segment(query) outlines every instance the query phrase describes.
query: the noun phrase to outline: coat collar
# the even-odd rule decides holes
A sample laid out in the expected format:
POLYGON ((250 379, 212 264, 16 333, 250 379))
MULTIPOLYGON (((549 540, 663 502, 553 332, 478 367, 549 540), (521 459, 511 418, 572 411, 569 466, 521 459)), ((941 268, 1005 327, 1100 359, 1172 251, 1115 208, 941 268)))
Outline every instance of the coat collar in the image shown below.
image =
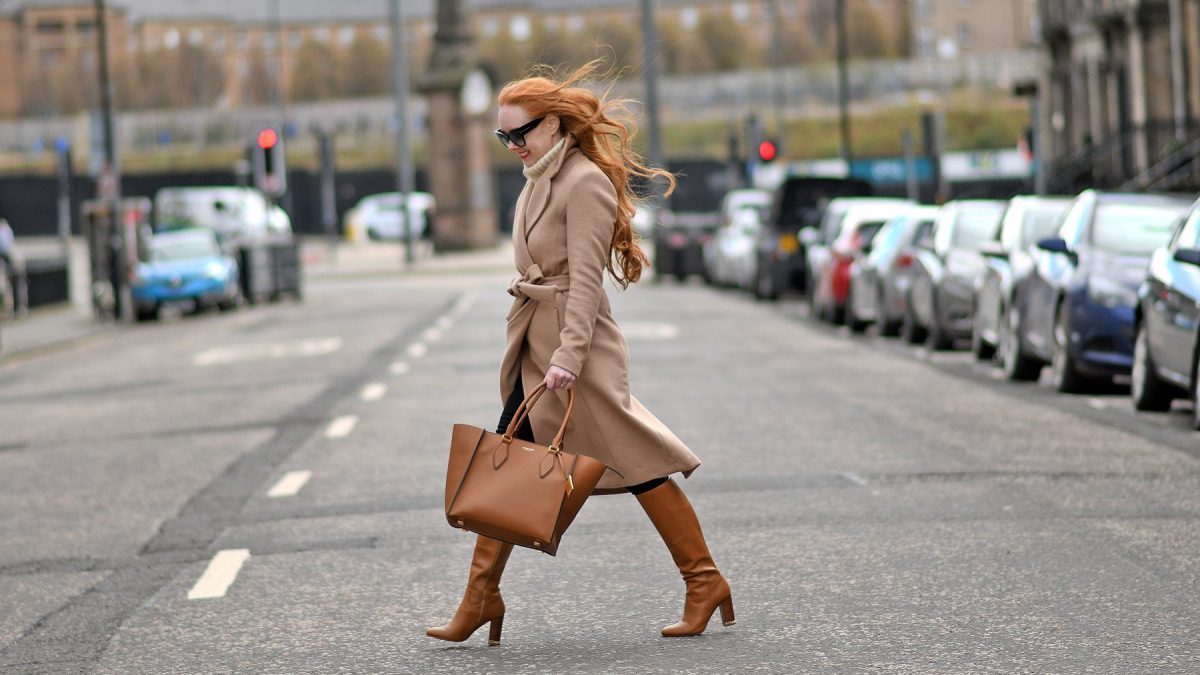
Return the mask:
POLYGON ((530 231, 537 225, 550 200, 553 179, 560 171, 567 157, 577 152, 577 139, 568 132, 563 149, 536 181, 527 181, 526 187, 522 194, 529 194, 523 209, 518 208, 518 218, 523 218, 522 230, 527 240, 530 231))

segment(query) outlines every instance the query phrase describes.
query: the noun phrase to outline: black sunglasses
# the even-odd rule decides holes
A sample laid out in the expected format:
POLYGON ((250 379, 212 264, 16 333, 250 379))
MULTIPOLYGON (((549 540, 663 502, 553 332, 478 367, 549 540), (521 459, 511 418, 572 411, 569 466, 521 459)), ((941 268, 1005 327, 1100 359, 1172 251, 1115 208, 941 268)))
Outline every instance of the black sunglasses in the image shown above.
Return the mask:
POLYGON ((525 135, 534 130, 544 119, 544 117, 539 117, 519 127, 506 132, 501 129, 495 129, 495 133, 501 144, 507 148, 510 142, 515 146, 519 148, 525 147, 525 135))

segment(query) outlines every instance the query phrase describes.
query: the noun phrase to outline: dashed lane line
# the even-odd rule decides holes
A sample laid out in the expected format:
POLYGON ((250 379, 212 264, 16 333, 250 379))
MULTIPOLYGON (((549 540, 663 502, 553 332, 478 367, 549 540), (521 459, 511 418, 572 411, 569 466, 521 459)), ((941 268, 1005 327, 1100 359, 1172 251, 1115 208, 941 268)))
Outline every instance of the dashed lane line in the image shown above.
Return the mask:
POLYGON ((327 438, 332 439, 344 438, 352 432, 357 424, 359 419, 357 415, 346 415, 334 419, 327 428, 325 434, 327 438))
POLYGON ((421 338, 426 342, 431 344, 439 341, 443 337, 443 332, 435 327, 424 330, 421 338))
POLYGON ((250 557, 249 549, 229 549, 220 551, 213 557, 205 571, 187 595, 188 600, 209 599, 224 597, 229 588, 236 579, 238 573, 246 560, 250 557))
POLYGON ((311 478, 312 472, 308 470, 290 471, 282 477, 268 492, 268 497, 274 498, 278 498, 295 496, 311 478))
POLYGON ((366 402, 376 401, 382 398, 387 393, 387 386, 382 383, 370 383, 363 388, 360 394, 360 399, 366 402))
POLYGON ((407 356, 412 359, 418 359, 423 357, 428 353, 428 349, 422 342, 416 342, 409 346, 406 351, 407 356))
POLYGON ((407 362, 399 361, 391 364, 389 368, 389 372, 395 375, 403 375, 408 373, 411 371, 411 367, 407 362))

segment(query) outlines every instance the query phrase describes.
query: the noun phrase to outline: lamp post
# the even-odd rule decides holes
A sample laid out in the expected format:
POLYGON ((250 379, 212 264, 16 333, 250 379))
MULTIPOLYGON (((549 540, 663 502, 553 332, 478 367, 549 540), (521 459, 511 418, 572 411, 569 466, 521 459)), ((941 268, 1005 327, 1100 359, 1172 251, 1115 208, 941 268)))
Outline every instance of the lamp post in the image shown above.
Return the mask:
POLYGON ((400 0, 389 0, 389 10, 391 26, 393 91, 396 123, 396 185, 400 198, 400 209, 403 225, 403 235, 405 242, 405 262, 409 267, 415 263, 415 240, 410 212, 408 208, 410 194, 414 189, 414 170, 412 161, 408 111, 409 78, 407 59, 407 46, 400 0))

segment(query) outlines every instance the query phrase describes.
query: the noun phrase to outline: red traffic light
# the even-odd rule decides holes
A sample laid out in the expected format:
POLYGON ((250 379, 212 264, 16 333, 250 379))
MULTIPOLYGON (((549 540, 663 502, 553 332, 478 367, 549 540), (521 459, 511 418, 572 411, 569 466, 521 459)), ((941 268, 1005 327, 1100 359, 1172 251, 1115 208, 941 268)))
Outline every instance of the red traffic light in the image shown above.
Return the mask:
POLYGON ((775 142, 771 140, 762 140, 758 146, 758 154, 760 161, 769 162, 777 158, 777 147, 775 142))
POLYGON ((261 131, 258 136, 258 144, 261 149, 269 149, 275 146, 278 140, 278 136, 272 128, 268 128, 261 131))

